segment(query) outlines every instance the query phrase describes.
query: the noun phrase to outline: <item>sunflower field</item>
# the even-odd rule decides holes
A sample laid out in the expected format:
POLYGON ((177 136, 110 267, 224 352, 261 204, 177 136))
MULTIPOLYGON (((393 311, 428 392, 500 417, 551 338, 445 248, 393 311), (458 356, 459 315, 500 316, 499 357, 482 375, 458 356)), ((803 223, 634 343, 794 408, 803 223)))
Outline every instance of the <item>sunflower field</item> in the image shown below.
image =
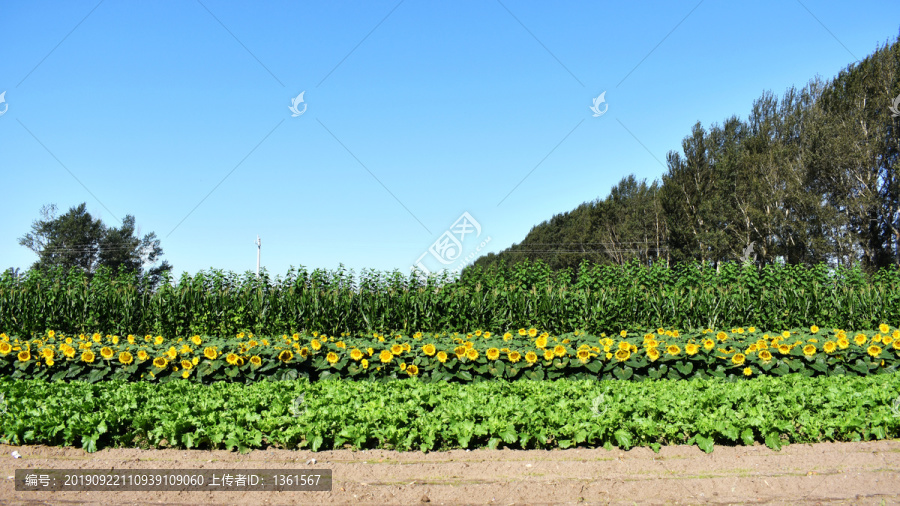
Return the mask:
POLYGON ((725 265, 718 271, 705 266, 584 266, 577 272, 550 272, 544 264, 524 264, 469 271, 462 279, 404 277, 399 274, 291 271, 285 279, 202 272, 152 288, 124 275, 54 271, 0 276, 0 443, 77 445, 91 452, 106 446, 250 449, 270 447, 321 449, 376 448, 429 451, 456 448, 565 448, 575 446, 633 447, 691 443, 711 452, 714 444, 765 444, 774 449, 791 442, 854 441, 900 437, 900 270, 892 268, 868 277, 857 270, 828 271, 823 267, 725 265))
POLYGON ((369 336, 330 336, 318 333, 263 337, 240 333, 228 339, 196 335, 186 338, 144 337, 93 334, 69 336, 54 331, 26 340, 0 333, 0 373, 13 378, 86 381, 91 383, 107 379, 161 382, 184 380, 206 383, 221 381, 249 383, 260 380, 323 379, 386 380, 412 377, 424 382, 474 382, 495 379, 617 379, 621 380, 715 378, 728 380, 764 375, 782 376, 794 373, 807 376, 886 374, 896 372, 900 363, 900 330, 883 323, 875 332, 849 332, 839 329, 821 329, 816 326, 767 334, 753 327, 716 331, 683 332, 659 328, 645 333, 622 331, 610 337, 577 331, 557 336, 532 328, 500 333, 478 330, 471 333, 425 333, 385 335, 376 332, 369 336))

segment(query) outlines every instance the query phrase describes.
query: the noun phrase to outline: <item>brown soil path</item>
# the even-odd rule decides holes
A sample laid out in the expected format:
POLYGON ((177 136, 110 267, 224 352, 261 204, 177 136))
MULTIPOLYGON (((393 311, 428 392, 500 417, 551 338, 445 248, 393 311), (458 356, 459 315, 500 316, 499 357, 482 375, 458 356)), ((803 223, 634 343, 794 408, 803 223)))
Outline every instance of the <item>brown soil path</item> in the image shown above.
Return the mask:
POLYGON ((242 455, 228 451, 106 449, 91 455, 79 449, 38 446, 17 447, 0 445, 0 504, 417 504, 524 504, 547 503, 625 504, 900 504, 900 440, 860 443, 826 443, 811 445, 790 445, 777 452, 764 447, 718 447, 709 455, 695 447, 665 446, 658 455, 646 448, 628 450, 578 449, 545 451, 483 450, 424 453, 374 450, 309 452, 269 449, 242 455), (327 468, 333 470, 334 490, 330 492, 21 492, 14 490, 13 470, 30 468, 99 469, 167 469, 190 468, 215 469, 298 469, 327 468), (17 460, 10 455, 14 450, 23 456, 17 460), (316 465, 305 465, 311 457, 317 460, 316 465))

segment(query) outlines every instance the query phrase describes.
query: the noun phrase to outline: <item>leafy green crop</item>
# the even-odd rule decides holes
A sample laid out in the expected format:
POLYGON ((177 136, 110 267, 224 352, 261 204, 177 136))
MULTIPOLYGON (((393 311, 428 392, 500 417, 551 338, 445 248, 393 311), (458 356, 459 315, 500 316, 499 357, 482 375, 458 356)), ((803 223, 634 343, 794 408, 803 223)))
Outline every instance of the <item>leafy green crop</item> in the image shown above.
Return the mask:
POLYGON ((5 444, 77 445, 91 452, 104 447, 137 447, 216 448, 245 451, 269 446, 318 450, 346 447, 428 451, 456 448, 566 448, 576 446, 622 448, 694 443, 709 453, 715 444, 749 445, 759 441, 774 449, 789 443, 874 440, 900 437, 899 373, 874 377, 762 377, 740 382, 712 380, 657 380, 641 382, 560 380, 556 381, 485 382, 464 384, 432 383, 405 380, 382 383, 347 381, 309 381, 259 382, 248 385, 223 382, 207 385, 185 382, 157 383, 110 381, 93 384, 1 379, 0 433, 5 444))

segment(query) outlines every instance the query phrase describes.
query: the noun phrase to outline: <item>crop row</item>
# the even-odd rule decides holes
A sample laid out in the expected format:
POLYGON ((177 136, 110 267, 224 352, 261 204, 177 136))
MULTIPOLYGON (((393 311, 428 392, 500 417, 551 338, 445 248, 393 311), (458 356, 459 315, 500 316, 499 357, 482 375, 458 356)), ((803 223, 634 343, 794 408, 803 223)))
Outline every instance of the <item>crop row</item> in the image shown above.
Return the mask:
POLYGON ((178 281, 166 278, 156 289, 129 276, 115 276, 105 268, 89 277, 80 271, 30 271, 20 276, 0 274, 0 329, 25 336, 52 328, 69 333, 93 332, 174 335, 233 335, 239 332, 310 332, 316 329, 330 334, 382 332, 442 331, 465 328, 513 328, 531 325, 558 334, 582 328, 595 334, 660 325, 675 328, 728 327, 751 324, 790 329, 814 322, 830 327, 873 328, 880 321, 900 321, 900 268, 885 269, 869 278, 858 270, 839 269, 832 274, 824 265, 810 267, 769 265, 760 268, 727 263, 718 271, 707 266, 585 266, 577 273, 552 273, 543 265, 526 264, 471 271, 460 281, 364 271, 357 276, 342 270, 330 272, 291 269, 285 278, 234 274, 217 271, 184 274, 178 281))
POLYGON ((618 379, 623 380, 708 378, 735 379, 765 375, 863 375, 892 373, 900 369, 900 330, 883 323, 877 330, 850 333, 840 329, 795 329, 769 334, 752 327, 717 331, 710 329, 686 332, 661 328, 642 332, 621 331, 611 336, 577 332, 556 336, 533 328, 495 334, 487 332, 397 335, 331 336, 317 333, 261 337, 243 333, 227 338, 195 335, 187 338, 166 339, 162 336, 66 335, 52 331, 25 340, 0 333, 0 374, 22 379, 74 380, 92 382, 108 379, 135 381, 250 382, 262 380, 325 379, 388 380, 411 377, 424 382, 479 381, 490 379, 618 379))
POLYGON ((348 381, 309 382, 305 380, 278 382, 201 384, 186 382, 159 383, 108 381, 93 384, 0 379, 0 441, 9 444, 75 445, 92 452, 103 447, 166 447, 241 450, 268 447, 322 449, 351 447, 430 451, 457 448, 564 448, 576 446, 628 448, 647 445, 657 451, 661 445, 695 444, 709 453, 715 444, 734 445, 763 443, 774 449, 789 443, 871 440, 900 437, 900 373, 873 377, 763 377, 737 382, 710 380, 624 382, 560 380, 549 382, 422 383, 410 379, 384 383, 348 381))

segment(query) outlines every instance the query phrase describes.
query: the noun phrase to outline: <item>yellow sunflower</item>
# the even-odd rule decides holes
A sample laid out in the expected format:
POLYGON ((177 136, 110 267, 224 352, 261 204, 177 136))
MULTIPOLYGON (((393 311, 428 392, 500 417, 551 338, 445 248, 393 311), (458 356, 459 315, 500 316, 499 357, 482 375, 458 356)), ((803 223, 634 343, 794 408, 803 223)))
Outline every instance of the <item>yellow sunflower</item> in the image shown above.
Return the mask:
POLYGON ((418 372, 418 367, 415 365, 410 365, 406 368, 406 372, 409 376, 413 377, 417 376, 418 372))
POLYGON ((350 358, 355 361, 358 361, 362 359, 364 355, 363 354, 359 349, 354 348, 350 353, 350 358))
POLYGON ((82 361, 88 363, 92 363, 95 359, 95 355, 92 351, 88 350, 87 350, 82 353, 81 358, 82 361))
POLYGON ((476 349, 472 348, 467 351, 466 355, 469 360, 475 360, 479 357, 479 353, 476 349))
POLYGON ((118 358, 119 358, 120 363, 127 365, 131 364, 133 362, 133 358, 132 354, 126 351, 120 353, 118 358))
POLYGON ((566 348, 562 345, 558 345, 554 348, 553 352, 556 356, 560 357, 564 356, 568 353, 567 352, 566 348))
POLYGON ((759 358, 765 362, 769 362, 772 358, 772 354, 767 350, 763 350, 759 352, 759 358))
POLYGON ((874 358, 874 357, 878 357, 882 351, 881 347, 874 345, 872 345, 867 348, 867 354, 868 354, 874 358))
POLYGON ((731 359, 732 363, 735 365, 743 365, 746 358, 744 354, 740 353, 736 353, 731 359))
POLYGON ((289 350, 283 350, 279 353, 278 358, 279 360, 285 363, 289 362, 293 358, 293 354, 294 353, 289 350))
POLYGON ((206 347, 204 350, 204 355, 207 359, 212 360, 216 359, 218 355, 216 348, 212 347, 206 347))
POLYGON ((657 348, 649 348, 646 353, 648 357, 651 361, 655 361, 659 358, 661 354, 657 348))
POLYGON ((808 344, 803 348, 803 352, 805 356, 809 357, 814 356, 817 350, 816 347, 812 344, 808 344))
POLYGON ((699 350, 699 346, 693 343, 689 343, 685 345, 685 352, 689 355, 695 355, 699 350))
POLYGON ((383 363, 390 363, 393 358, 393 354, 388 350, 382 350, 379 355, 380 361, 383 363))
POLYGON ((20 362, 26 362, 30 360, 31 359, 31 355, 29 350, 23 350, 18 353, 17 357, 20 362))
POLYGON ((145 361, 149 359, 149 354, 144 350, 139 350, 137 354, 137 358, 142 361, 145 361))
POLYGON ((153 360, 153 365, 158 368, 161 369, 165 368, 168 364, 168 361, 163 357, 158 357, 153 360))
POLYGON ((525 359, 529 364, 533 364, 537 362, 538 358, 537 354, 532 351, 530 351, 525 354, 525 359))
POLYGON ((439 362, 444 363, 448 360, 448 355, 444 350, 437 352, 436 356, 439 362))
POLYGON ((543 354, 545 362, 546 361, 552 361, 555 355, 553 351, 548 349, 543 351, 545 352, 543 354))
POLYGON ((676 345, 671 345, 666 348, 666 353, 669 355, 673 356, 677 356, 680 352, 680 348, 676 345))
POLYGON ((0 341, 0 354, 5 355, 7 355, 12 349, 12 347, 8 342, 4 341, 0 341))
POLYGON ((428 356, 432 356, 436 353, 436 349, 434 345, 429 343, 429 344, 424 345, 422 348, 424 354, 428 356))
POLYGON ((630 350, 620 349, 616 351, 614 356, 617 360, 621 362, 626 360, 631 357, 630 356, 631 354, 630 350))
POLYGON ((496 349, 498 348, 490 348, 486 351, 486 355, 489 360, 496 360, 499 358, 500 354, 500 350, 496 349))
POLYGON ((339 356, 336 353, 332 352, 330 352, 326 355, 326 359, 330 364, 334 364, 339 360, 339 356))

